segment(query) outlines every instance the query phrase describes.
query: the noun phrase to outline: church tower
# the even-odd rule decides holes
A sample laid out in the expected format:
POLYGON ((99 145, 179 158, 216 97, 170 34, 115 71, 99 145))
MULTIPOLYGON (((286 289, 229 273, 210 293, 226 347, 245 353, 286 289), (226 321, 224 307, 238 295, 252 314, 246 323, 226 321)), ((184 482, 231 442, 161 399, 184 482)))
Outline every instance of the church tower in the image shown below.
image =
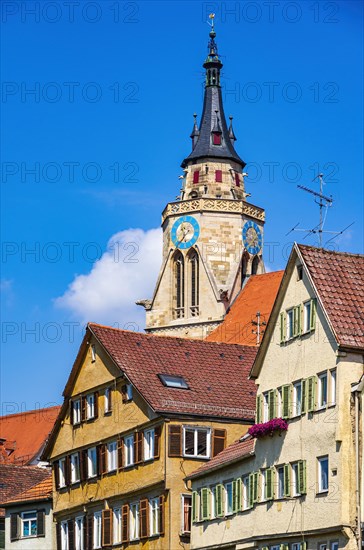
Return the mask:
POLYGON ((168 203, 162 214, 163 242, 163 260, 153 297, 149 300, 142 300, 136 303, 144 306, 146 311, 146 331, 157 334, 196 338, 203 338, 221 323, 227 310, 250 275, 264 272, 262 253, 263 240, 264 210, 247 202, 244 181, 244 171, 245 163, 235 150, 235 137, 231 115, 228 127, 223 107, 220 79, 222 66, 218 53, 212 14, 212 22, 207 57, 203 65, 205 72, 205 85, 203 111, 199 127, 195 116, 191 135, 192 151, 182 162, 183 173, 181 194, 178 201, 168 203))

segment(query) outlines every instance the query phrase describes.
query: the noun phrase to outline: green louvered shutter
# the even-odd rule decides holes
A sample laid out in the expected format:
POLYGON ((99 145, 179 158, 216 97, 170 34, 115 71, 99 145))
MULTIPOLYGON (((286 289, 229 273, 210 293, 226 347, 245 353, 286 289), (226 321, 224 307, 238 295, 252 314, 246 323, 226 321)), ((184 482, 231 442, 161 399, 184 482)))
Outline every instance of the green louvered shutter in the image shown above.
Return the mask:
POLYGON ((266 470, 265 477, 265 496, 266 500, 272 500, 274 495, 274 472, 273 468, 270 468, 266 470))
POLYGON ((299 461, 298 464, 298 475, 299 493, 302 494, 306 494, 306 461, 299 461))
POLYGON ((254 477, 254 473, 252 473, 249 475, 248 494, 248 498, 249 508, 252 508, 254 503, 253 498, 253 493, 254 477))
POLYGON ((315 330, 316 322, 316 299, 312 299, 311 301, 310 316, 310 329, 311 331, 315 330))
POLYGON ((268 393, 268 420, 270 420, 276 417, 276 390, 270 390, 268 393))
POLYGON ((269 547, 268 546, 264 546, 263 548, 262 546, 262 550, 269 550, 269 547))
POLYGON ((256 423, 261 423, 262 419, 262 396, 261 394, 256 396, 256 423))
POLYGON ((289 545, 287 544, 281 544, 280 546, 280 550, 289 550, 289 545))
POLYGON ((284 467, 284 497, 289 497, 290 495, 290 464, 285 464, 284 467))
POLYGON ((283 343, 285 342, 286 336, 286 313, 284 312, 283 311, 280 315, 280 342, 283 343))
POLYGON ((307 379, 307 412, 311 412, 315 410, 316 390, 316 378, 317 377, 313 376, 307 379))
POLYGON ((259 472, 254 472, 253 475, 252 495, 252 499, 253 503, 254 503, 258 502, 259 498, 259 472))
POLYGON ((224 487, 221 483, 216 486, 215 496, 216 500, 215 507, 216 513, 216 517, 222 517, 224 513, 223 506, 224 487))
POLYGON ((307 544, 306 542, 302 542, 301 545, 301 550, 306 550, 307 548, 307 544))
POLYGON ((210 501, 211 497, 209 488, 203 488, 202 487, 200 496, 201 500, 201 520, 209 520, 210 518, 210 501))
POLYGON ((301 335, 303 331, 303 304, 300 304, 298 307, 298 326, 297 324, 298 331, 298 335, 301 335))
POLYGON ((241 478, 239 478, 235 480, 234 479, 232 488, 233 492, 233 513, 236 513, 242 510, 242 482, 241 478))
POLYGON ((193 522, 197 522, 199 518, 198 509, 198 495, 197 491, 193 491, 192 494, 192 520, 193 522))
POLYGON ((299 323, 298 319, 299 313, 299 306, 295 306, 293 309, 293 335, 295 338, 298 334, 298 323, 299 323))
POLYGON ((291 384, 282 386, 282 418, 289 418, 290 414, 290 410, 291 392, 291 384))
POLYGON ((301 383, 301 389, 302 387, 301 394, 302 392, 301 407, 301 413, 303 414, 307 412, 307 380, 305 379, 303 379, 301 383))

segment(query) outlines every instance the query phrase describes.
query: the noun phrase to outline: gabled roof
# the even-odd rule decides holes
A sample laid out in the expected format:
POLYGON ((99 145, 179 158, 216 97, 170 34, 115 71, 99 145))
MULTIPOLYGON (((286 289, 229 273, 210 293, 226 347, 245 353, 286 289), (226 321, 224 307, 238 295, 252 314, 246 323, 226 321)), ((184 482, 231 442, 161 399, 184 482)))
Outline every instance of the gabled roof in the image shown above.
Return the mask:
POLYGON ((24 491, 19 493, 2 503, 5 508, 11 505, 23 503, 28 502, 34 502, 39 501, 52 500, 52 477, 51 472, 48 472, 48 476, 43 480, 30 488, 24 491))
MULTIPOLYGON (((0 486, 0 506, 8 500, 13 498, 20 493, 26 491, 31 487, 49 477, 49 471, 48 469, 35 466, 25 466, 5 464, 0 464, 0 477, 1 481, 0 486)), ((0 508, 0 516, 4 516, 4 510, 0 508)))
MULTIPOLYGON (((232 343, 244 345, 257 345, 257 337, 253 330, 256 332, 256 326, 252 322, 257 320, 257 312, 260 311, 260 321, 267 323, 282 279, 284 270, 260 275, 254 275, 250 277, 247 283, 240 292, 223 321, 215 330, 208 335, 206 341, 232 343)), ((261 330, 264 331, 264 325, 261 330)))
POLYGON ((364 255, 337 252, 301 245, 297 245, 299 251, 312 279, 313 284, 329 319, 338 344, 344 346, 364 349, 364 255))
POLYGON ((247 440, 243 438, 231 444, 208 462, 205 463, 186 478, 191 479, 203 476, 221 468, 226 467, 254 455, 255 444, 255 440, 248 436, 247 440))
POLYGON ((0 417, 0 463, 25 465, 30 463, 41 451, 54 425, 56 419, 61 408, 60 406, 55 406, 0 417))
POLYGON ((256 354, 256 347, 224 344, 170 337, 152 335, 121 330, 92 323, 87 327, 105 349, 114 362, 127 377, 155 412, 181 414, 250 420, 254 418, 256 385, 247 378, 256 354), (182 376, 187 383, 190 389, 179 389, 166 387, 159 378, 159 374, 182 376))

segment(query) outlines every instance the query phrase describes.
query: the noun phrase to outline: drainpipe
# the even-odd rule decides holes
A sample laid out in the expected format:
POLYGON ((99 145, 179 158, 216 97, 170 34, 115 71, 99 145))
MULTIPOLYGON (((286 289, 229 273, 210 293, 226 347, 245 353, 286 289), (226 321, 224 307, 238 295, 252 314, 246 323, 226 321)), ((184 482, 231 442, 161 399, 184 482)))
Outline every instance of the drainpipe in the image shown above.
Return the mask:
POLYGON ((352 389, 352 393, 354 393, 355 407, 355 457, 356 479, 356 504, 358 523, 358 549, 362 550, 361 508, 360 464, 360 454, 359 431, 359 402, 364 385, 364 378, 363 376, 359 383, 355 385, 352 389))

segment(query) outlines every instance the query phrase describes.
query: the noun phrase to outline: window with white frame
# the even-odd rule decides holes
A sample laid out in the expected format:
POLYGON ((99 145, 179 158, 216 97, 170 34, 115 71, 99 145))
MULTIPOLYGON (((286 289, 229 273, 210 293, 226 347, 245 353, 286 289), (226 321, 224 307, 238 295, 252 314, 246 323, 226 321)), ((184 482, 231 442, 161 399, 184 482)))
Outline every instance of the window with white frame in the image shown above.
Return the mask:
POLYGON ((332 369, 334 370, 330 370, 330 405, 335 405, 336 403, 336 369, 332 369))
POLYGON ((79 399, 77 399, 72 402, 72 422, 75 426, 76 425, 81 423, 81 400, 79 399))
POLYGON ((154 429, 144 430, 144 459, 145 461, 150 460, 154 458, 154 436, 155 434, 154 429))
POLYGON ((260 480, 260 487, 259 486, 258 490, 260 489, 260 501, 262 502, 266 500, 266 492, 265 488, 266 484, 266 471, 261 469, 259 478, 260 480))
POLYGON ((93 392, 92 394, 88 394, 86 397, 87 407, 87 419, 91 419, 94 418, 95 414, 95 396, 93 392))
POLYGON ((339 548, 339 542, 337 541, 332 541, 330 545, 330 550, 338 550, 339 548))
POLYGON ((326 407, 327 403, 328 389, 328 384, 327 386, 328 379, 327 372, 318 375, 318 408, 322 408, 326 407))
POLYGON ((270 550, 280 550, 280 545, 271 545, 270 548, 270 550))
POLYGON ((91 361, 94 362, 96 361, 96 349, 95 345, 91 345, 91 361))
POLYGON ((293 416, 296 416, 301 415, 302 409, 302 382, 300 381, 293 384, 293 416))
POLYGON ((318 492, 327 492, 329 487, 329 461, 328 456, 323 456, 325 457, 318 458, 318 492))
POLYGON ((294 334, 294 310, 293 308, 289 310, 288 310, 286 314, 286 320, 287 326, 286 330, 287 330, 286 334, 286 338, 288 339, 293 338, 294 334))
POLYGON ((277 418, 281 418, 282 416, 282 388, 278 388, 276 394, 276 412, 277 410, 276 414, 277 418))
POLYGON ((157 497, 149 500, 149 534, 150 536, 157 535, 159 532, 159 498, 157 497))
POLYGON ((283 466, 279 466, 278 468, 277 466, 277 495, 276 495, 278 499, 283 498, 284 498, 284 479, 285 481, 284 472, 284 468, 283 466))
POLYGON ((210 518, 213 519, 216 517, 216 486, 214 486, 210 488, 210 494, 211 498, 210 507, 210 518))
POLYGON ((292 496, 296 496, 300 495, 299 476, 299 468, 298 463, 294 463, 293 465, 292 463, 292 496))
POLYGON ((80 468, 79 453, 73 453, 70 458, 71 470, 71 483, 75 483, 79 481, 80 481, 80 468))
POLYGON ((210 458, 211 436, 211 431, 209 428, 205 428, 183 427, 183 455, 187 457, 210 458))
POLYGON ((243 510, 247 510, 249 507, 249 476, 245 476, 242 480, 242 484, 243 492, 242 490, 243 504, 243 510))
POLYGON ((97 454, 96 447, 92 447, 87 450, 87 466, 88 478, 91 478, 97 476, 97 454))
POLYGON ((93 522, 93 547, 94 549, 101 548, 102 544, 102 515, 101 510, 100 512, 96 512, 94 513, 93 522))
POLYGON ((139 503, 132 503, 134 504, 130 504, 130 540, 135 540, 139 539, 139 503))
POLYGON ((126 398, 129 402, 130 401, 133 399, 133 391, 132 384, 126 384, 126 390, 125 388, 126 398))
POLYGON ((134 435, 131 435, 124 437, 124 466, 130 466, 134 464, 134 435))
POLYGON ((267 422, 269 419, 269 401, 268 392, 265 392, 261 395, 263 395, 263 422, 267 422))
POLYGON ((66 521, 62 521, 61 524, 60 533, 61 531, 61 550, 68 550, 69 547, 68 542, 68 522, 66 521))
POLYGON ((84 522, 84 516, 80 516, 75 518, 75 550, 83 550, 84 548, 84 534, 83 530, 84 522))
POLYGON ((312 305, 311 301, 310 301, 303 303, 303 312, 304 310, 303 319, 303 332, 305 333, 310 331, 311 325, 311 311, 312 305))
POLYGON ((65 471, 66 466, 65 465, 66 460, 65 458, 61 458, 59 461, 58 467, 59 469, 59 486, 60 488, 65 487, 66 484, 65 471))
POLYGON ((111 412, 111 388, 106 388, 104 391, 104 413, 106 414, 110 412, 111 412))
POLYGON ((21 513, 21 538, 36 537, 37 535, 37 511, 29 511, 21 513))
POLYGON ((113 511, 113 543, 115 544, 121 542, 121 512, 120 508, 114 508, 113 511))
POLYGON ((232 482, 228 482, 224 484, 225 490, 225 515, 229 515, 233 513, 233 484, 232 482))
POLYGON ((112 441, 107 444, 107 468, 108 472, 115 471, 117 468, 117 443, 116 441, 112 441))
POLYGON ((301 550, 301 543, 292 543, 292 550, 301 550))
POLYGON ((181 529, 182 533, 190 533, 191 531, 192 506, 192 499, 191 495, 182 495, 182 501, 181 499, 182 507, 181 514, 182 518, 181 525, 181 529))
POLYGON ((327 550, 327 543, 319 543, 318 548, 319 546, 319 550, 327 550))

